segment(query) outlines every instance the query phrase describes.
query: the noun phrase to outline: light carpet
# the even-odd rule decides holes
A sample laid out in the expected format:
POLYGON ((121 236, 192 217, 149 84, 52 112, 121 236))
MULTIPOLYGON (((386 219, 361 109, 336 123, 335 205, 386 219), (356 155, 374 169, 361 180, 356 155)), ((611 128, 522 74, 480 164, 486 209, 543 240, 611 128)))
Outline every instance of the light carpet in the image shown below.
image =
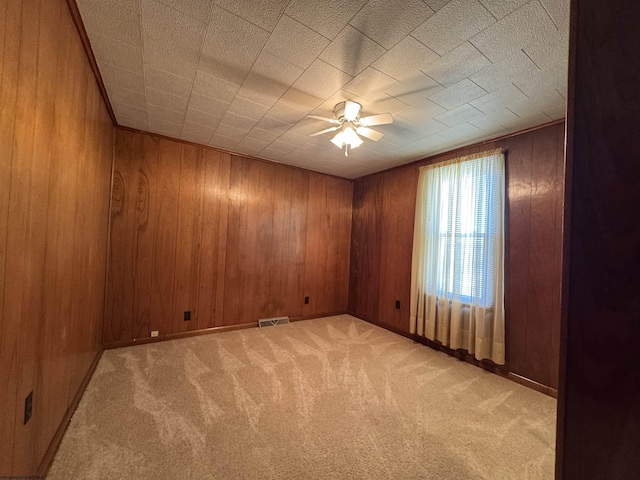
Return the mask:
POLYGON ((413 478, 452 479, 553 479, 556 400, 348 315, 342 315, 259 329, 251 329, 105 351, 67 430, 47 479, 336 479, 396 479, 413 478))

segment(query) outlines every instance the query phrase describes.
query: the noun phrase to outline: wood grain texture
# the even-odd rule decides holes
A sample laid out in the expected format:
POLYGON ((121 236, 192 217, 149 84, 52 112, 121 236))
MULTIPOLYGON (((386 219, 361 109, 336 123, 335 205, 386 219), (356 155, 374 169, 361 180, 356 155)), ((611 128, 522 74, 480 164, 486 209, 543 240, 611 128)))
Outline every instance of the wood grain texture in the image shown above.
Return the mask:
POLYGON ((349 311, 353 314, 397 331, 409 332, 410 277, 416 192, 419 167, 429 162, 436 162, 500 147, 506 149, 507 199, 505 290, 507 362, 503 369, 542 385, 555 388, 554 375, 558 366, 558 342, 553 340, 558 335, 562 232, 558 230, 563 205, 560 199, 564 175, 562 148, 564 141, 563 124, 556 124, 516 136, 461 149, 409 165, 354 180, 349 311), (395 300, 400 300, 400 310, 395 309, 395 300))
POLYGON ((379 318, 386 323, 408 331, 409 327, 409 317, 411 262, 413 238, 413 224, 415 216, 415 205, 417 190, 417 177, 413 166, 383 174, 382 223, 380 254, 380 290, 378 312, 379 318), (400 308, 396 309, 396 301, 400 301, 400 308))
POLYGON ((0 251, 0 380, 3 386, 0 390, 0 475, 34 475, 101 346, 110 173, 113 154, 113 127, 65 1, 8 0, 0 4, 0 108, 0 251), (24 399, 32 390, 33 394, 33 415, 27 424, 23 425, 24 399))
POLYGON ((568 480, 584 478, 603 479, 636 479, 640 470, 640 338, 638 272, 640 265, 638 206, 640 202, 640 138, 637 131, 640 118, 638 82, 640 59, 637 37, 640 12, 636 1, 618 0, 605 9, 597 0, 572 1, 567 147, 567 193, 570 215, 565 225, 568 229, 568 249, 565 253, 568 281, 563 284, 562 343, 563 368, 559 385, 557 478, 568 480))
POLYGON ((294 317, 347 311, 352 185, 350 181, 220 152, 216 150, 118 128, 116 135, 115 175, 112 203, 112 226, 104 342, 108 345, 144 340, 157 328, 160 338, 186 332, 255 322, 259 319, 283 315, 294 317), (141 257, 152 245, 151 258, 141 263, 141 257), (191 311, 191 321, 183 321, 184 311, 191 311), (304 295, 310 296, 310 304, 304 305, 304 295), (147 245, 139 246, 143 234, 147 245))
POLYGON ((354 182, 353 193, 353 211, 349 292, 349 311, 370 318, 378 318, 380 286, 380 266, 382 226, 383 173, 358 179, 354 182))

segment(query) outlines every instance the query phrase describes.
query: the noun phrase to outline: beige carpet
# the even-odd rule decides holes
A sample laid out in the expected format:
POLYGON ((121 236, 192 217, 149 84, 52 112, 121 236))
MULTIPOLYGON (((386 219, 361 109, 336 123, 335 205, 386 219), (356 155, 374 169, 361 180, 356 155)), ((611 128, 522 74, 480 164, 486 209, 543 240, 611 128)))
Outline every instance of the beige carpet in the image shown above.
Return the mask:
POLYGON ((48 479, 306 479, 373 478, 493 479, 553 479, 556 404, 555 400, 355 318, 345 315, 261 329, 252 329, 105 351, 65 436, 49 474, 48 479))

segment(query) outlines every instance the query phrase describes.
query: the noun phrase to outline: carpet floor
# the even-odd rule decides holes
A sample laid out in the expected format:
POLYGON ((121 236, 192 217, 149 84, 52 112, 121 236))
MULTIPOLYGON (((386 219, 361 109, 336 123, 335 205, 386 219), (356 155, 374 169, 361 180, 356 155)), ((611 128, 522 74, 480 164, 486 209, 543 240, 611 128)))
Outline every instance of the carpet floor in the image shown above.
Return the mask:
POLYGON ((553 479, 556 400, 350 316, 342 315, 265 328, 244 330, 105 351, 68 428, 47 478, 56 479, 358 479, 553 479))

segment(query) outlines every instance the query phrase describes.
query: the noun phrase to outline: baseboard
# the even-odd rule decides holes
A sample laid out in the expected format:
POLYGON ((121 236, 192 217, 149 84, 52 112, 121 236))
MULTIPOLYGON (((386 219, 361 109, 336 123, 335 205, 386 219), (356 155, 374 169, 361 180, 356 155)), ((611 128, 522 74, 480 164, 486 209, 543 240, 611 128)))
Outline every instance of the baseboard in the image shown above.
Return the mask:
POLYGON ((467 352, 459 350, 453 350, 443 345, 421 336, 404 331, 393 325, 353 312, 347 314, 368 322, 422 344, 435 350, 440 351, 460 360, 465 361, 485 370, 524 386, 557 399, 558 390, 509 371, 504 367, 487 360, 479 361, 472 355, 467 352))
POLYGON ((35 478, 45 478, 54 459, 66 430, 75 411, 98 364, 103 351, 102 347, 97 353, 92 362, 80 386, 66 412, 37 470, 35 478))
MULTIPOLYGON (((122 341, 112 342, 105 344, 104 350, 126 347, 143 344, 155 343, 170 340, 185 338, 211 334, 258 327, 258 322, 251 322, 249 323, 214 327, 203 329, 172 333, 152 338, 146 338, 122 341)), ((346 314, 344 310, 339 312, 333 312, 318 314, 290 317, 291 322, 306 320, 331 316, 346 314)))
POLYGON ((332 312, 320 314, 303 315, 301 316, 289 317, 291 322, 299 321, 308 320, 333 316, 349 314, 345 311, 338 311, 336 312, 332 312))
POLYGON ((106 350, 127 347, 137 345, 162 342, 165 341, 198 336, 237 330, 250 328, 254 328, 258 326, 258 322, 247 323, 234 325, 214 327, 203 329, 194 330, 182 332, 171 333, 152 338, 148 337, 139 339, 128 340, 112 342, 105 344, 104 349, 106 350))

